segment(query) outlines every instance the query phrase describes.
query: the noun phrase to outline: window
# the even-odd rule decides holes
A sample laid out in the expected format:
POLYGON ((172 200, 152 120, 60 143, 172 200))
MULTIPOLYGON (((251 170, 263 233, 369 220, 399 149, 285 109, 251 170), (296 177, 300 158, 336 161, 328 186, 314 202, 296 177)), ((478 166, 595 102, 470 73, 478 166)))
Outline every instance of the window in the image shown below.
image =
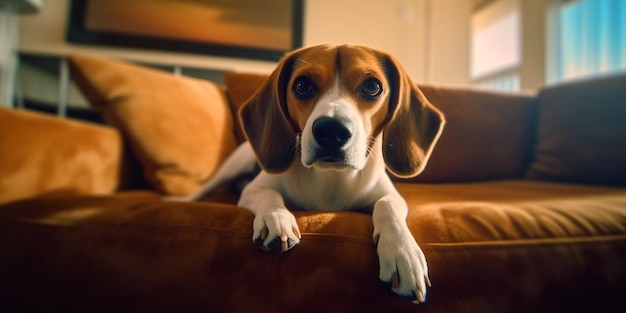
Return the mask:
POLYGON ((594 75, 626 70, 626 1, 622 0, 555 0, 556 3, 549 16, 551 29, 548 62, 549 67, 548 78, 548 83, 554 83, 571 79, 594 75))
POLYGON ((520 29, 520 17, 519 0, 501 0, 491 2, 475 11, 472 15, 471 50, 471 67, 470 71, 472 84, 479 87, 491 89, 511 91, 519 90, 520 86, 518 71, 521 62, 520 29))

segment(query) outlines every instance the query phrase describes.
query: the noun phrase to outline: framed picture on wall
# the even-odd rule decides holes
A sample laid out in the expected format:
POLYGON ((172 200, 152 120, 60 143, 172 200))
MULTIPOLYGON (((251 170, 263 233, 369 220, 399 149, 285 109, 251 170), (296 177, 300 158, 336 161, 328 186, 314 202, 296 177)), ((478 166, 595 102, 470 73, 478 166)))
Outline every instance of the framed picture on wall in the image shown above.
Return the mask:
POLYGON ((156 0, 71 0, 66 40, 72 43, 88 44, 171 51, 252 59, 276 61, 286 52, 301 47, 303 27, 303 0, 156 0))

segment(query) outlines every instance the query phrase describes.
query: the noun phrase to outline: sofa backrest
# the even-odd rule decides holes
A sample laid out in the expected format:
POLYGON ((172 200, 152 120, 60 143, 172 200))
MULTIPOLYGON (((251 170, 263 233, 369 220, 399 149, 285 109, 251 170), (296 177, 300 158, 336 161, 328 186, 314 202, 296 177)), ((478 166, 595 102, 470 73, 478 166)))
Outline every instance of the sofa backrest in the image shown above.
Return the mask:
POLYGON ((626 185, 626 74, 621 73, 588 80, 577 81, 543 89, 538 93, 539 112, 537 138, 537 143, 533 161, 526 175, 529 179, 564 181, 576 183, 611 184, 626 185))
POLYGON ((536 102, 532 95, 493 92, 464 88, 438 87, 420 84, 420 88, 431 102, 443 112, 446 118, 446 125, 438 143, 424 172, 410 181, 429 183, 478 181, 485 180, 518 178, 522 177, 532 157, 536 119, 536 102))

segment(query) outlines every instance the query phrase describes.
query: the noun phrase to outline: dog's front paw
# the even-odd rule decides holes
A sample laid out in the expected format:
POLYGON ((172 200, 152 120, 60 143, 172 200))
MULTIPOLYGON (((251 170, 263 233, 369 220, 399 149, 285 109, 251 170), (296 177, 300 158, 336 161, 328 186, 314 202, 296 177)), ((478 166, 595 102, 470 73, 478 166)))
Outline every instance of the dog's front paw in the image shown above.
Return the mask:
POLYGON ((412 300, 416 303, 422 303, 426 301, 426 291, 430 284, 427 265, 424 253, 407 230, 405 235, 402 235, 393 233, 376 235, 375 241, 379 258, 380 268, 379 278, 384 282, 390 284, 392 290, 397 294, 412 300))
POLYGON ((294 216, 285 208, 281 209, 272 210, 265 214, 259 214, 255 216, 253 228, 254 229, 253 240, 255 244, 264 250, 278 252, 284 252, 289 250, 300 243, 301 235, 294 216))

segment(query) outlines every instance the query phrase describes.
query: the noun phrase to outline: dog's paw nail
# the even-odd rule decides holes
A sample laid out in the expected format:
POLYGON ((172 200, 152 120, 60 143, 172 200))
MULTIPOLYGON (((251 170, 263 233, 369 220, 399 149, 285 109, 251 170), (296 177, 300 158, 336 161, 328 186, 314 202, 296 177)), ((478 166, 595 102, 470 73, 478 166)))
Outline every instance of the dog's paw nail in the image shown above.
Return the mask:
POLYGON ((283 234, 280 235, 281 247, 281 252, 285 252, 289 249, 288 244, 288 239, 287 235, 283 233, 283 234))
POLYGON ((299 238, 297 239, 301 239, 302 237, 300 232, 298 228, 297 227, 293 227, 292 230, 294 234, 299 238))
POLYGON ((255 238, 254 237, 253 241, 255 245, 264 250, 268 250, 269 249, 264 246, 264 239, 260 236, 255 238))
POLYGON ((413 303, 417 303, 416 304, 420 303, 424 303, 426 300, 424 293, 420 291, 416 291, 415 294, 415 300, 413 300, 413 303))
POLYGON ((399 279, 398 273, 397 272, 393 274, 391 278, 391 285, 392 289, 396 289, 399 285, 400 284, 399 279))
POLYGON ((426 286, 430 288, 431 287, 432 287, 431 281, 430 280, 428 276, 426 276, 425 279, 426 286))
POLYGON ((300 243, 300 241, 299 240, 289 239, 288 238, 287 245, 287 249, 282 252, 284 252, 290 250, 300 243))
POLYGON ((256 245, 263 250, 267 251, 278 252, 287 252, 300 243, 301 241, 290 238, 286 238, 284 242, 280 236, 276 236, 265 245, 266 240, 261 239, 261 237, 258 237, 253 240, 256 245))

